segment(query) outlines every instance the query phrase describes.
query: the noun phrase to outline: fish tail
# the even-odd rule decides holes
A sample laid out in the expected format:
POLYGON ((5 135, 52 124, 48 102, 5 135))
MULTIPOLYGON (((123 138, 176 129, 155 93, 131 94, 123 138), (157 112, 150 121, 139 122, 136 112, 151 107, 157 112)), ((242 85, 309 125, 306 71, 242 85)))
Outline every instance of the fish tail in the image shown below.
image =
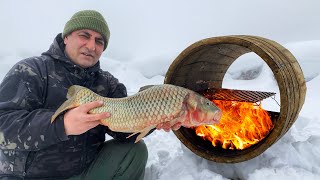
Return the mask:
POLYGON ((70 99, 77 94, 80 90, 84 89, 84 87, 78 85, 75 85, 71 86, 68 90, 67 95, 67 99, 70 99))
POLYGON ((51 123, 63 112, 69 109, 71 109, 79 106, 81 104, 74 102, 73 98, 72 98, 70 99, 69 99, 66 101, 59 107, 51 118, 51 123))
POLYGON ((68 90, 67 95, 67 100, 59 107, 51 118, 51 123, 63 112, 69 109, 71 109, 79 106, 80 105, 78 101, 77 103, 76 95, 80 90, 84 88, 84 87, 76 85, 72 85, 68 90))

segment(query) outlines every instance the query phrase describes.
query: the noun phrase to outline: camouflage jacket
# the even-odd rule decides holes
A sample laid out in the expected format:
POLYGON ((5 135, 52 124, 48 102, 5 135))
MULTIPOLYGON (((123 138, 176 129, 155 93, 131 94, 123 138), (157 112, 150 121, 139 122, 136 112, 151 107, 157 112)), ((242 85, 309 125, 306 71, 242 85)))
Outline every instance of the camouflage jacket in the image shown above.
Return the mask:
POLYGON ((99 62, 93 67, 84 69, 72 63, 64 54, 64 44, 60 33, 55 39, 49 50, 38 57, 34 57, 23 60, 14 65, 12 69, 7 73, 0 86, 0 177, 12 179, 15 177, 19 179, 60 179, 67 178, 80 173, 91 163, 99 150, 99 146, 105 141, 105 133, 109 134, 115 138, 124 140, 127 134, 113 132, 104 126, 98 126, 81 135, 75 136, 67 136, 64 130, 63 115, 60 115, 56 121, 50 124, 50 119, 56 110, 66 99, 67 89, 72 85, 81 85, 89 88, 102 96, 115 98, 127 96, 126 87, 109 73, 100 69, 99 62))

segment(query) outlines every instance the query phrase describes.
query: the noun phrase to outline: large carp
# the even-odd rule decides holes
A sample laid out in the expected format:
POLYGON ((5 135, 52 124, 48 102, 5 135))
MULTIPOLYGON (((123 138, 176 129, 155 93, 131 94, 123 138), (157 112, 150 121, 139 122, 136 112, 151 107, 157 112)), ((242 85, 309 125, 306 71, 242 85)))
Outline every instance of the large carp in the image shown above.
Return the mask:
POLYGON ((113 131, 129 133, 133 133, 129 137, 135 134, 140 133, 136 140, 136 143, 147 134, 152 129, 161 123, 168 122, 173 125, 179 122, 185 127, 191 127, 208 124, 215 124, 219 122, 222 114, 221 110, 209 100, 191 90, 173 85, 166 84, 162 85, 155 85, 145 90, 128 97, 120 98, 111 98, 103 97, 84 87, 76 85, 71 86, 68 90, 67 96, 67 100, 60 106, 52 117, 50 122, 53 122, 59 114, 69 109, 74 108, 86 103, 94 101, 102 101, 104 102, 103 106, 92 109, 89 113, 97 113, 108 112, 112 115, 108 118, 100 120, 102 124, 109 127, 113 131))

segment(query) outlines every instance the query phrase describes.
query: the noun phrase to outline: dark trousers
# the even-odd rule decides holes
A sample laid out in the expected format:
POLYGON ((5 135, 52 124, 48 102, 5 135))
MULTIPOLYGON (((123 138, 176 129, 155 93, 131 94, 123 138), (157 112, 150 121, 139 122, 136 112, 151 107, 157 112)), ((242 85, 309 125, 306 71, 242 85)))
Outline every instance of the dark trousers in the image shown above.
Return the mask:
POLYGON ((147 148, 145 144, 142 140, 135 144, 131 142, 124 142, 116 140, 110 140, 105 142, 101 150, 93 162, 88 169, 81 174, 68 179, 69 180, 143 180, 144 178, 145 167, 147 162, 148 155, 147 148))

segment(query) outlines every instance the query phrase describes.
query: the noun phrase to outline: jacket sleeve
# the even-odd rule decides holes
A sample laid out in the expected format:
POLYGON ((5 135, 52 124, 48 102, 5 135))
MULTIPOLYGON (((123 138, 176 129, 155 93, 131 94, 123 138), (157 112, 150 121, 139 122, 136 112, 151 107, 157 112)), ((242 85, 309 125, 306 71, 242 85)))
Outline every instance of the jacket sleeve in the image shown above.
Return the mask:
MULTIPOLYGON (((109 77, 109 84, 108 82, 109 88, 109 92, 108 97, 114 98, 118 98, 127 97, 127 91, 125 86, 123 85, 125 84, 120 83, 117 78, 116 78, 111 75, 109 77)), ((106 130, 106 133, 113 137, 115 139, 121 140, 130 141, 134 142, 139 134, 137 134, 129 138, 127 138, 128 136, 132 134, 133 133, 124 133, 111 131, 108 127, 106 130)), ((154 129, 150 131, 146 136, 150 134, 150 133, 154 131, 154 129)))
POLYGON ((57 120, 52 123, 50 121, 51 116, 54 114, 54 110, 43 109, 46 78, 42 77, 43 74, 36 68, 24 61, 16 64, 8 73, 0 85, 0 148, 3 149, 26 150, 30 151, 33 150, 38 150, 67 139, 68 138, 65 133, 63 121, 57 120))

